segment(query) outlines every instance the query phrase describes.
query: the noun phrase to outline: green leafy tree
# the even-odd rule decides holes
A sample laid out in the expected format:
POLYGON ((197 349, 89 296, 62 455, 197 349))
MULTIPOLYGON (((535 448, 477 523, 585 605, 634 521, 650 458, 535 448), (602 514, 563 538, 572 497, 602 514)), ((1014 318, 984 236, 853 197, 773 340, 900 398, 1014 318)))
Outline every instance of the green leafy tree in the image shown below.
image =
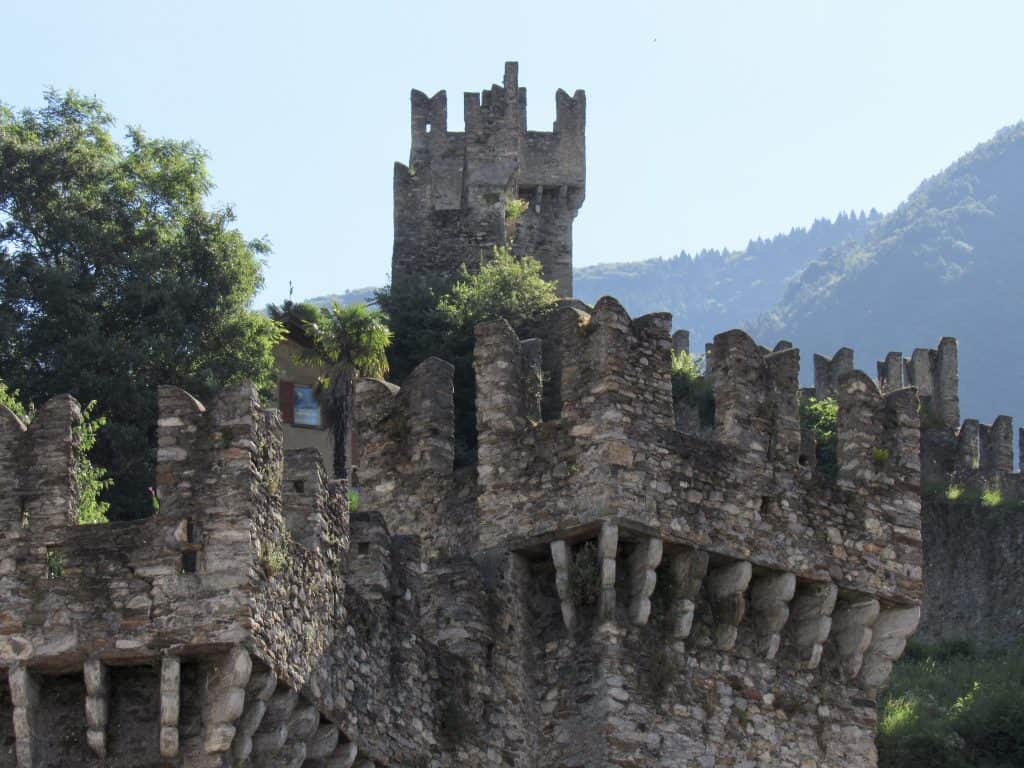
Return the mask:
POLYGON ((113 119, 99 102, 76 94, 48 92, 43 107, 18 113, 0 106, 0 340, 0 376, 35 402, 67 391, 86 404, 95 400, 108 422, 96 435, 96 457, 119 481, 102 495, 112 504, 111 517, 128 518, 151 512, 145 489, 153 484, 157 384, 180 385, 203 399, 228 384, 247 378, 267 387, 274 371, 272 351, 281 329, 269 318, 247 309, 261 282, 260 256, 268 251, 265 241, 248 241, 231 225, 235 218, 230 208, 207 208, 204 201, 212 188, 203 151, 192 143, 150 138, 137 128, 128 129, 124 145, 112 138, 113 119))
POLYGON ((25 424, 29 423, 34 416, 34 409, 31 405, 27 406, 22 403, 20 399, 20 392, 17 390, 9 390, 6 383, 0 379, 0 405, 7 408, 25 424))
POLYGON ((98 431, 107 423, 105 417, 93 417, 96 401, 91 401, 82 409, 82 421, 75 428, 75 440, 77 444, 76 461, 74 471, 78 495, 78 506, 77 515, 79 524, 95 524, 108 522, 109 503, 100 499, 101 494, 113 486, 113 480, 108 477, 107 469, 93 464, 89 457, 96 444, 98 431))
POLYGON ((322 367, 325 371, 318 384, 317 394, 324 411, 326 424, 332 433, 334 448, 334 475, 343 478, 347 473, 346 439, 350 424, 354 381, 356 377, 384 377, 388 371, 387 350, 391 342, 392 335, 383 313, 360 304, 344 307, 334 304, 327 312, 323 313, 321 321, 307 326, 312 345, 311 350, 303 356, 306 363, 322 367))

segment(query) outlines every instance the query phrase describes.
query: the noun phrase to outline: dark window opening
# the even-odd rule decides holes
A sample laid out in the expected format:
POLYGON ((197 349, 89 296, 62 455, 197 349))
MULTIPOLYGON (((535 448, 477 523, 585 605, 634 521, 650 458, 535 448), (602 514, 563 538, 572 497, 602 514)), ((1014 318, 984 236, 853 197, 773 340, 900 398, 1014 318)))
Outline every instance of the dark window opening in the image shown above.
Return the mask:
POLYGON ((299 479, 294 481, 293 484, 294 490, 298 493, 304 493, 304 480, 299 479))
POLYGON ((197 572, 198 558, 198 551, 199 547, 197 530, 193 518, 187 518, 186 523, 186 541, 181 558, 181 573, 186 574, 193 574, 197 572))
POLYGON ((369 552, 369 542, 359 542, 357 545, 357 554, 360 556, 366 556, 369 552))

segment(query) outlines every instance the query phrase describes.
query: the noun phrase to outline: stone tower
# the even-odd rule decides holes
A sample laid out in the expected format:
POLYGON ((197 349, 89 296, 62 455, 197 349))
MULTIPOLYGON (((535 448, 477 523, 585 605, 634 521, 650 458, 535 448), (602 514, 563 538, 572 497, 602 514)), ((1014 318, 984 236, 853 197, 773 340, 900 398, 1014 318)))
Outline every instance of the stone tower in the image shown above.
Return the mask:
POLYGON ((572 223, 585 197, 585 93, 580 89, 571 96, 560 89, 556 94, 556 117, 552 132, 527 131, 525 88, 518 87, 518 63, 506 62, 503 86, 494 85, 488 92, 464 94, 465 132, 448 132, 446 91, 430 96, 414 89, 411 94, 411 148, 409 166, 396 162, 394 177, 394 238, 392 280, 398 282, 409 274, 452 273, 463 263, 473 268, 497 246, 512 238, 514 253, 532 255, 542 263, 546 277, 557 281, 560 295, 572 295, 572 223), (506 202, 511 199, 526 200, 530 206, 511 231, 506 222, 506 202))

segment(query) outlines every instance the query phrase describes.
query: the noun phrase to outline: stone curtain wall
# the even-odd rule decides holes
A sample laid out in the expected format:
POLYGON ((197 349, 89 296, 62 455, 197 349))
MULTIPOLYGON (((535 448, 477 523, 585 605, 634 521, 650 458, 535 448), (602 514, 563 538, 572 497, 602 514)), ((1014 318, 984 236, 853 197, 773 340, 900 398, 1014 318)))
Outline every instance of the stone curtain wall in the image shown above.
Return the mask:
POLYGON ((399 282, 407 275, 426 273, 455 274, 462 263, 473 269, 489 256, 493 247, 513 238, 515 254, 530 254, 542 263, 546 278, 557 281, 560 295, 572 295, 572 224, 585 196, 585 94, 580 90, 571 96, 560 89, 556 95, 556 119, 551 133, 526 130, 526 89, 518 86, 518 64, 509 61, 506 65, 503 83, 481 93, 464 94, 465 133, 447 131, 447 95, 443 90, 431 97, 414 90, 411 96, 411 146, 409 166, 396 162, 394 174, 394 246, 391 278, 399 282), (513 231, 506 228, 505 201, 519 198, 531 203, 513 231))
POLYGON ((561 419, 536 423, 527 419, 519 397, 529 389, 521 381, 520 343, 503 321, 478 328, 477 351, 481 547, 487 548, 505 541, 528 541, 546 531, 582 529, 613 517, 693 546, 710 547, 739 560, 756 554, 761 565, 792 571, 807 579, 833 578, 843 586, 871 590, 901 603, 918 600, 921 592, 916 410, 910 391, 884 398, 864 375, 846 377, 840 401, 840 476, 837 488, 814 481, 798 463, 799 425, 796 409, 796 349, 765 355, 741 331, 718 335, 712 353, 716 398, 715 440, 708 441, 674 432, 668 363, 667 317, 630 318, 613 300, 604 299, 589 317, 572 308, 573 323, 557 317, 550 324, 557 334, 567 327, 571 339, 547 338, 541 342, 572 351, 561 363, 561 406, 561 419), (879 466, 869 456, 873 448, 890 448, 888 461, 879 466))
MULTIPOLYGON (((917 400, 912 388, 882 394, 872 380, 853 370, 836 372, 835 385, 840 403, 838 483, 828 484, 800 462, 803 443, 797 409, 798 352, 783 345, 775 353, 758 347, 742 332, 720 334, 711 351, 717 418, 712 440, 676 433, 669 367, 669 316, 630 318, 616 301, 603 298, 593 309, 568 301, 537 330, 538 339, 521 341, 503 320, 477 327, 476 353, 479 460, 474 483, 451 472, 450 374, 438 361, 425 363, 412 389, 360 381, 356 421, 367 436, 358 464, 363 504, 397 529, 422 537, 428 577, 423 632, 459 662, 460 699, 487 718, 465 721, 463 755, 480 732, 511 746, 508 765, 708 765, 748 761, 774 765, 875 765, 873 698, 918 622, 922 592, 917 400), (455 498, 462 500, 460 537, 436 532, 455 498), (491 723, 499 720, 535 727, 540 740, 514 739, 491 723), (405 428, 415 407, 429 415, 418 436, 405 428), (506 578, 485 589, 494 561, 505 562, 506 578)), ((454 713, 442 703, 442 726, 454 713)))
POLYGON ((797 350, 765 351, 740 332, 720 334, 712 348, 717 420, 710 440, 676 432, 668 359, 670 318, 665 314, 633 319, 612 299, 591 308, 568 301, 539 327, 536 340, 520 340, 503 320, 477 330, 479 466, 453 472, 451 366, 426 360, 402 388, 373 381, 358 382, 360 510, 349 515, 343 485, 328 482, 315 451, 281 452, 279 415, 259 409, 251 387, 228 391, 208 409, 173 387, 160 391, 159 515, 147 520, 107 526, 70 526, 73 400, 55 400, 29 430, 5 415, 0 463, 28 468, 4 494, 6 519, 21 521, 21 507, 46 497, 46 542, 18 525, 3 543, 10 598, 0 604, 9 684, 1 699, 22 765, 90 765, 102 753, 110 765, 128 765, 127 750, 183 765, 437 765, 705 765, 749 761, 775 765, 874 766, 874 697, 917 622, 921 592, 916 403, 908 388, 882 394, 864 374, 846 370, 834 378, 840 404, 839 481, 830 486, 799 461, 804 447, 797 414, 797 350), (55 579, 32 559, 60 546, 66 569, 55 579), (54 722, 75 737, 54 742, 54 722))
MULTIPOLYGON (((922 526, 924 543, 924 602, 919 636, 922 641, 969 640, 986 646, 1016 642, 1024 631, 1024 615, 1021 548, 1024 537, 1021 504, 1024 499, 1024 474, 1014 470, 1014 429, 1011 417, 1002 414, 989 425, 970 418, 961 421, 958 392, 957 341, 947 336, 933 349, 916 349, 909 359, 894 351, 876 364, 883 393, 909 384, 917 388, 921 401, 922 526)), ((817 396, 835 395, 837 374, 853 368, 853 352, 843 348, 832 359, 815 355, 817 396)), ((1015 436, 1024 448, 1024 429, 1015 436)))
POLYGON ((983 646, 1001 646, 1019 642, 1024 632, 1024 509, 988 508, 976 502, 958 503, 936 498, 925 502, 923 510, 926 585, 920 639, 928 643, 950 640, 966 641, 983 646))
MULTIPOLYGON (((1013 471, 1013 423, 1009 416, 999 416, 989 426, 968 418, 956 432, 937 428, 926 432, 922 456, 934 466, 953 466, 944 483, 932 483, 927 489, 924 511, 926 585, 922 640, 968 640, 984 645, 1005 645, 1020 641, 1024 631, 1024 473, 1013 471)), ((1024 429, 1017 434, 1024 446, 1024 429)))
MULTIPOLYGON (((0 714, 7 737, 0 764, 23 766, 262 765, 372 765, 373 755, 386 762, 396 754, 425 754, 430 748, 427 725, 420 736, 394 741, 391 724, 414 721, 414 713, 433 729, 433 654, 411 628, 416 609, 392 605, 392 595, 409 591, 386 582, 383 591, 371 589, 363 573, 349 568, 350 528, 345 485, 329 481, 316 451, 282 452, 280 414, 260 409, 251 385, 227 390, 207 408, 178 388, 160 388, 157 473, 160 510, 149 519, 87 527, 74 525, 74 432, 81 411, 73 399, 62 396, 44 405, 28 429, 6 409, 0 410, 0 514, 4 523, 0 549, 0 714)), ((402 556, 385 530, 388 558, 410 563, 401 572, 419 576, 418 556, 402 556)))
MULTIPOLYGON (((960 422, 956 340, 945 338, 935 350, 915 350, 910 360, 893 351, 878 365, 883 387, 908 380, 920 388, 923 403, 922 460, 925 597, 920 638, 925 641, 966 640, 985 646, 1009 644, 1018 641, 1024 631, 1024 559, 1021 554, 1024 537, 1024 474, 1014 470, 1014 429, 1011 417, 1000 414, 990 425, 968 418, 960 422)), ((1024 429, 1016 435, 1024 448, 1024 429)))
POLYGON ((838 371, 833 384, 840 403, 838 482, 829 485, 800 460, 807 448, 797 415, 796 349, 764 350, 738 331, 718 335, 711 351, 717 417, 710 439, 677 432, 669 368, 669 316, 631 317, 611 298, 591 307, 567 301, 523 341, 501 320, 477 328, 479 465, 453 472, 452 367, 428 359, 402 388, 372 380, 357 383, 360 510, 349 515, 344 485, 328 481, 315 451, 282 452, 279 414, 259 409, 251 386, 227 391, 208 408, 174 387, 160 390, 158 478, 161 511, 151 519, 103 526, 72 526, 75 402, 64 397, 46 405, 30 428, 1 413, 0 464, 17 471, 5 475, 0 651, 8 673, 0 704, 15 739, 9 765, 130 765, 134 753, 156 765, 648 765, 755 763, 789 766, 874 766, 874 697, 917 623, 921 593, 917 405, 912 389, 883 393, 859 371, 838 371), (51 572, 53 551, 61 550, 62 571, 51 572))

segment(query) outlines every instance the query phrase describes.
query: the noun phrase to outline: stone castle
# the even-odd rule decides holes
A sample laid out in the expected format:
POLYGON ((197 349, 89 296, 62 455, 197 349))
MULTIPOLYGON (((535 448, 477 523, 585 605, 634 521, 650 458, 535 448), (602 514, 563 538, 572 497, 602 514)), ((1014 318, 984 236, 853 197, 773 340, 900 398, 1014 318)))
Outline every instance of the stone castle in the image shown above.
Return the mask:
MULTIPOLYGON (((1012 472, 1012 424, 960 422, 955 340, 880 363, 879 382, 853 368, 852 351, 815 359, 815 394, 838 399, 837 478, 824 478, 814 465, 814 436, 800 422, 799 352, 783 341, 771 351, 736 329, 714 337, 707 374, 714 392, 714 424, 703 428, 686 398, 672 392, 670 353, 686 343, 665 313, 632 318, 614 298, 590 306, 567 298, 524 339, 502 319, 477 326, 475 347, 477 462, 455 467, 453 367, 436 357, 423 361, 400 387, 377 379, 356 382, 358 507, 349 500, 347 480, 329 480, 316 450, 286 450, 278 411, 262 409, 251 386, 235 387, 205 406, 177 388, 160 389, 157 470, 160 510, 148 519, 97 526, 75 526, 75 431, 82 410, 69 396, 51 399, 28 427, 0 408, 0 668, 0 764, 23 768, 97 766, 487 767, 720 766, 875 767, 875 701, 928 603, 928 549, 922 546, 922 484, 955 475, 964 485, 997 483, 1008 497, 1022 497, 1021 474, 1012 472)), ((536 254, 567 295, 571 284, 571 221, 583 197, 583 94, 561 94, 554 133, 525 131, 525 94, 510 63, 502 86, 467 98, 466 134, 447 134, 443 98, 413 92, 412 161, 396 168, 394 278, 467 264, 504 240, 504 203, 526 194, 532 202, 515 242, 536 254)), ((971 613, 981 623, 995 611, 971 613)))

